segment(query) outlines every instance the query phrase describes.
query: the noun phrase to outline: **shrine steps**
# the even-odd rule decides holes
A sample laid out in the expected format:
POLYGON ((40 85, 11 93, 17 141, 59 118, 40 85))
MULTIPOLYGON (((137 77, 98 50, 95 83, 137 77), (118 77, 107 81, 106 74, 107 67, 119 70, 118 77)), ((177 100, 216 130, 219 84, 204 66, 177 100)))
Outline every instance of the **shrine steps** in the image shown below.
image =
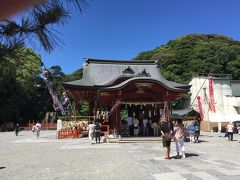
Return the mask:
POLYGON ((155 142, 157 143, 162 141, 161 138, 162 137, 123 137, 119 139, 118 142, 121 143, 151 143, 155 142))

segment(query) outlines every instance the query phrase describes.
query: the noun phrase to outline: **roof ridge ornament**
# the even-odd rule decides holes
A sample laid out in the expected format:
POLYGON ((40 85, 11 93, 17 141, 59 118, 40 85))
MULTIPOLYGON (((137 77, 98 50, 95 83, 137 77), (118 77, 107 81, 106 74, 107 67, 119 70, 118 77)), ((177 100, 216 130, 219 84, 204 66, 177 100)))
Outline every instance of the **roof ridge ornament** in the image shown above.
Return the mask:
POLYGON ((151 76, 146 70, 145 68, 141 73, 138 73, 137 77, 151 77, 151 76))
POLYGON ((123 71, 122 70, 123 74, 134 74, 135 73, 133 69, 129 66, 123 71))

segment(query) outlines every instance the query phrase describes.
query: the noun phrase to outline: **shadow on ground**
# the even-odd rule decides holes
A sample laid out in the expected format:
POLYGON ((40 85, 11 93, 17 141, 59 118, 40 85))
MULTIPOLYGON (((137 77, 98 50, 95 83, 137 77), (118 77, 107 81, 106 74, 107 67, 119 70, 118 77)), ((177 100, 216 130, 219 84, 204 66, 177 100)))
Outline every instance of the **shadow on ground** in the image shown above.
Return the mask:
MULTIPOLYGON (((198 140, 199 141, 194 143, 198 144, 197 143, 210 142, 208 141, 202 140, 198 140)), ((185 139, 184 142, 191 143, 189 139, 185 139)))
POLYGON ((186 157, 194 157, 195 155, 195 157, 199 156, 199 154, 191 153, 186 153, 186 157))
POLYGON ((209 141, 201 140, 200 140, 196 143, 200 143, 207 142, 209 141))
POLYGON ((214 137, 210 135, 200 135, 201 138, 201 136, 204 137, 214 137))
MULTIPOLYGON (((193 157, 197 157, 200 155, 193 153, 186 153, 185 156, 186 154, 186 158, 193 157)), ((183 159, 183 156, 179 155, 181 156, 179 156, 175 155, 177 156, 172 156, 171 159, 183 159)))

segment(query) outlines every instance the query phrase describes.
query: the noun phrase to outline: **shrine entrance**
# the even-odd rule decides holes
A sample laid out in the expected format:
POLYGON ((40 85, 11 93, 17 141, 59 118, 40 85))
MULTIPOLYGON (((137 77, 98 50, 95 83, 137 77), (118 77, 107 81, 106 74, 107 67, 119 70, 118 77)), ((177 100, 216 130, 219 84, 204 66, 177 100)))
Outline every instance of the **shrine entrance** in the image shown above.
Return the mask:
POLYGON ((168 81, 160 74, 160 70, 155 61, 125 61, 103 60, 88 59, 86 64, 83 68, 83 75, 81 80, 62 83, 65 89, 76 102, 84 100, 89 102, 89 115, 101 119, 103 123, 109 125, 110 129, 120 131, 125 124, 126 126, 126 116, 133 115, 139 119, 139 123, 141 127, 145 116, 149 118, 152 122, 158 122, 163 117, 169 120, 170 108, 171 110, 170 104, 175 98, 184 96, 188 93, 191 86, 168 81))
POLYGON ((120 117, 121 121, 119 130, 119 134, 124 137, 129 136, 130 136, 129 131, 129 125, 128 118, 129 116, 134 118, 135 116, 139 121, 139 136, 154 136, 153 129, 154 122, 155 123, 157 123, 157 126, 159 124, 160 116, 162 113, 160 109, 156 109, 161 107, 157 104, 133 104, 127 103, 129 104, 121 104, 120 107, 120 117))

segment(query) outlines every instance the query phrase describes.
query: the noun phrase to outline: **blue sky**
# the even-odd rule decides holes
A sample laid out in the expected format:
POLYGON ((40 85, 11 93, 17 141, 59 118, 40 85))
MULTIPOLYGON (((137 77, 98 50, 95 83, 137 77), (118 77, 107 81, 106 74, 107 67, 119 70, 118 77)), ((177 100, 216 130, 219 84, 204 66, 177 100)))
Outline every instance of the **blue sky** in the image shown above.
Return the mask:
POLYGON ((76 9, 72 8, 73 16, 69 23, 62 27, 55 27, 56 30, 62 33, 61 37, 65 45, 56 48, 53 52, 49 54, 45 52, 40 48, 35 50, 41 54, 43 61, 48 68, 54 65, 60 65, 64 73, 71 73, 80 68, 85 61, 83 58, 87 57, 103 59, 110 59, 129 60, 135 57, 139 52, 150 50, 162 45, 175 38, 192 33, 213 33, 226 35, 236 40, 240 40, 240 0, 90 0, 89 6, 82 15, 76 9))

